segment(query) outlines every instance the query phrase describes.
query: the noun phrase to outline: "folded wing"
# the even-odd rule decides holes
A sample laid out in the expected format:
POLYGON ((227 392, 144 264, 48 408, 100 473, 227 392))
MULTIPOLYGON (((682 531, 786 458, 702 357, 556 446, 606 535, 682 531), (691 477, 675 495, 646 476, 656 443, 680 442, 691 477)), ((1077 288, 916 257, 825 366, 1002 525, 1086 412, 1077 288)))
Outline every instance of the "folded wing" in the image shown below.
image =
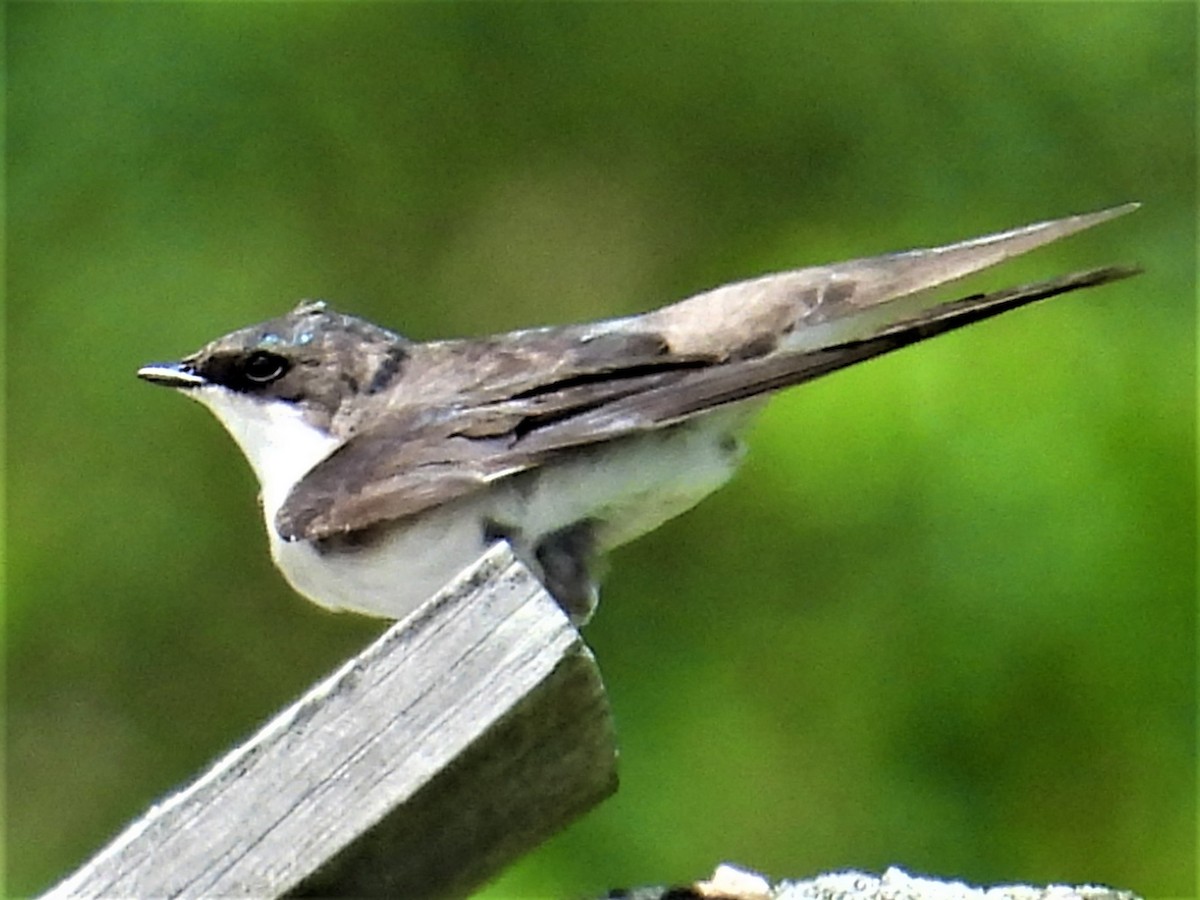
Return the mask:
POLYGON ((548 371, 543 378, 512 379, 511 389, 457 405, 414 406, 390 412, 379 424, 349 440, 302 479, 277 515, 276 527, 284 539, 321 539, 416 515, 477 491, 501 479, 547 464, 572 449, 669 426, 726 405, 805 382, 826 373, 1051 296, 1135 275, 1137 268, 1103 267, 1020 287, 964 297, 885 322, 860 335, 812 344, 794 336, 945 282, 1128 211, 1131 205, 953 245, 780 274, 713 291, 643 316, 602 324, 600 332, 579 331, 593 348, 575 357, 584 362, 548 371), (735 334, 728 322, 733 297, 720 292, 741 291, 749 317, 761 320, 735 334), (699 327, 706 317, 713 331, 727 330, 723 344, 699 327), (637 346, 647 349, 631 356, 621 349, 637 346), (613 353, 594 351, 608 341, 613 353))

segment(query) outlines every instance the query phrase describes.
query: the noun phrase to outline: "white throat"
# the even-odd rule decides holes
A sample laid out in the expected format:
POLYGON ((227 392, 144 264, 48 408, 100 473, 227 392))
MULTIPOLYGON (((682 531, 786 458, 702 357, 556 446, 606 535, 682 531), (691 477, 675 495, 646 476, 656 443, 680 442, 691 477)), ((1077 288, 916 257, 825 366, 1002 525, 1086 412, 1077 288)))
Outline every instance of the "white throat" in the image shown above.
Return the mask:
POLYGON ((286 401, 260 399, 243 395, 218 386, 205 386, 184 391, 186 395, 207 406, 221 422, 241 448, 260 482, 264 512, 272 530, 275 515, 296 483, 314 466, 332 452, 340 443, 336 438, 306 422, 300 409, 286 401))

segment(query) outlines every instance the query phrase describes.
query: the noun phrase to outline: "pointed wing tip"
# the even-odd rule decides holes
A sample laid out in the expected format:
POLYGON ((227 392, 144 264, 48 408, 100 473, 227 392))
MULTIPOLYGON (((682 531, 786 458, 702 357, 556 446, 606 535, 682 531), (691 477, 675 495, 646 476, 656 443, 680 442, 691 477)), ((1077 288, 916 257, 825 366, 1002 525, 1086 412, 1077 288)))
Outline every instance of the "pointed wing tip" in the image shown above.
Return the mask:
POLYGON ((1057 219, 1048 220, 1017 231, 1028 231, 1052 235, 1049 240, 1055 240, 1087 229, 1130 213, 1140 208, 1141 202, 1132 201, 1110 207, 1057 219))
MULTIPOLYGON (((987 246, 1003 247, 1005 258, 1026 253, 1035 248, 1062 239, 1137 210, 1141 206, 1140 202, 1133 201, 1098 210, 1043 221, 943 248, 951 250, 987 246)), ((983 267, 978 265, 972 271, 983 267)))
POLYGON ((1089 224, 1096 224, 1122 216, 1137 210, 1143 205, 1140 201, 1131 201, 1074 217, 1083 220, 1089 220, 1089 224))

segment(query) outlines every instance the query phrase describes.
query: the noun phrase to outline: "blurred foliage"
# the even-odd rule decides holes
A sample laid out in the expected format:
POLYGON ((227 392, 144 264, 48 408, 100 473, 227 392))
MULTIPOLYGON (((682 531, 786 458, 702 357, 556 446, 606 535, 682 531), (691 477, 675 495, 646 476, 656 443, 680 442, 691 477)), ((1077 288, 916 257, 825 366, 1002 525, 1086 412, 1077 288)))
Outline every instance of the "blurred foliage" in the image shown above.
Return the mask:
POLYGON ((178 354, 315 295, 422 339, 632 312, 763 271, 949 240, 1137 198, 1143 211, 973 281, 985 288, 1109 262, 1142 262, 1143 277, 1037 307, 840 374, 776 399, 756 430, 747 467, 729 490, 615 556, 600 612, 586 633, 606 676, 622 745, 620 793, 504 876, 488 897, 581 896, 613 886, 692 879, 728 858, 778 876, 893 864, 973 881, 1108 882, 1156 896, 1192 895, 1195 871, 1195 17, 1193 4, 68 4, 8 3, 8 240, 7 893, 34 893, 68 872, 154 799, 180 784, 379 630, 380 623, 324 613, 295 597, 269 565, 249 469, 215 421, 196 406, 133 380, 137 364, 178 354))

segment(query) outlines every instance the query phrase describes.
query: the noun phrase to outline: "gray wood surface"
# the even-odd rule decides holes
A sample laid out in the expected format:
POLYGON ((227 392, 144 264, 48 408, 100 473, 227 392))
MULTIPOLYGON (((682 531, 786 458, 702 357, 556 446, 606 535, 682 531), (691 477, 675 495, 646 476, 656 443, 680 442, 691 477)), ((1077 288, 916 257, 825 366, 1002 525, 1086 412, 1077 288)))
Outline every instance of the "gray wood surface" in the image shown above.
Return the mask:
POLYGON ((615 742, 608 708, 594 660, 567 618, 505 545, 499 543, 470 571, 312 689, 184 789, 157 804, 45 897, 217 897, 338 896, 442 897, 466 894, 616 789, 615 742))

